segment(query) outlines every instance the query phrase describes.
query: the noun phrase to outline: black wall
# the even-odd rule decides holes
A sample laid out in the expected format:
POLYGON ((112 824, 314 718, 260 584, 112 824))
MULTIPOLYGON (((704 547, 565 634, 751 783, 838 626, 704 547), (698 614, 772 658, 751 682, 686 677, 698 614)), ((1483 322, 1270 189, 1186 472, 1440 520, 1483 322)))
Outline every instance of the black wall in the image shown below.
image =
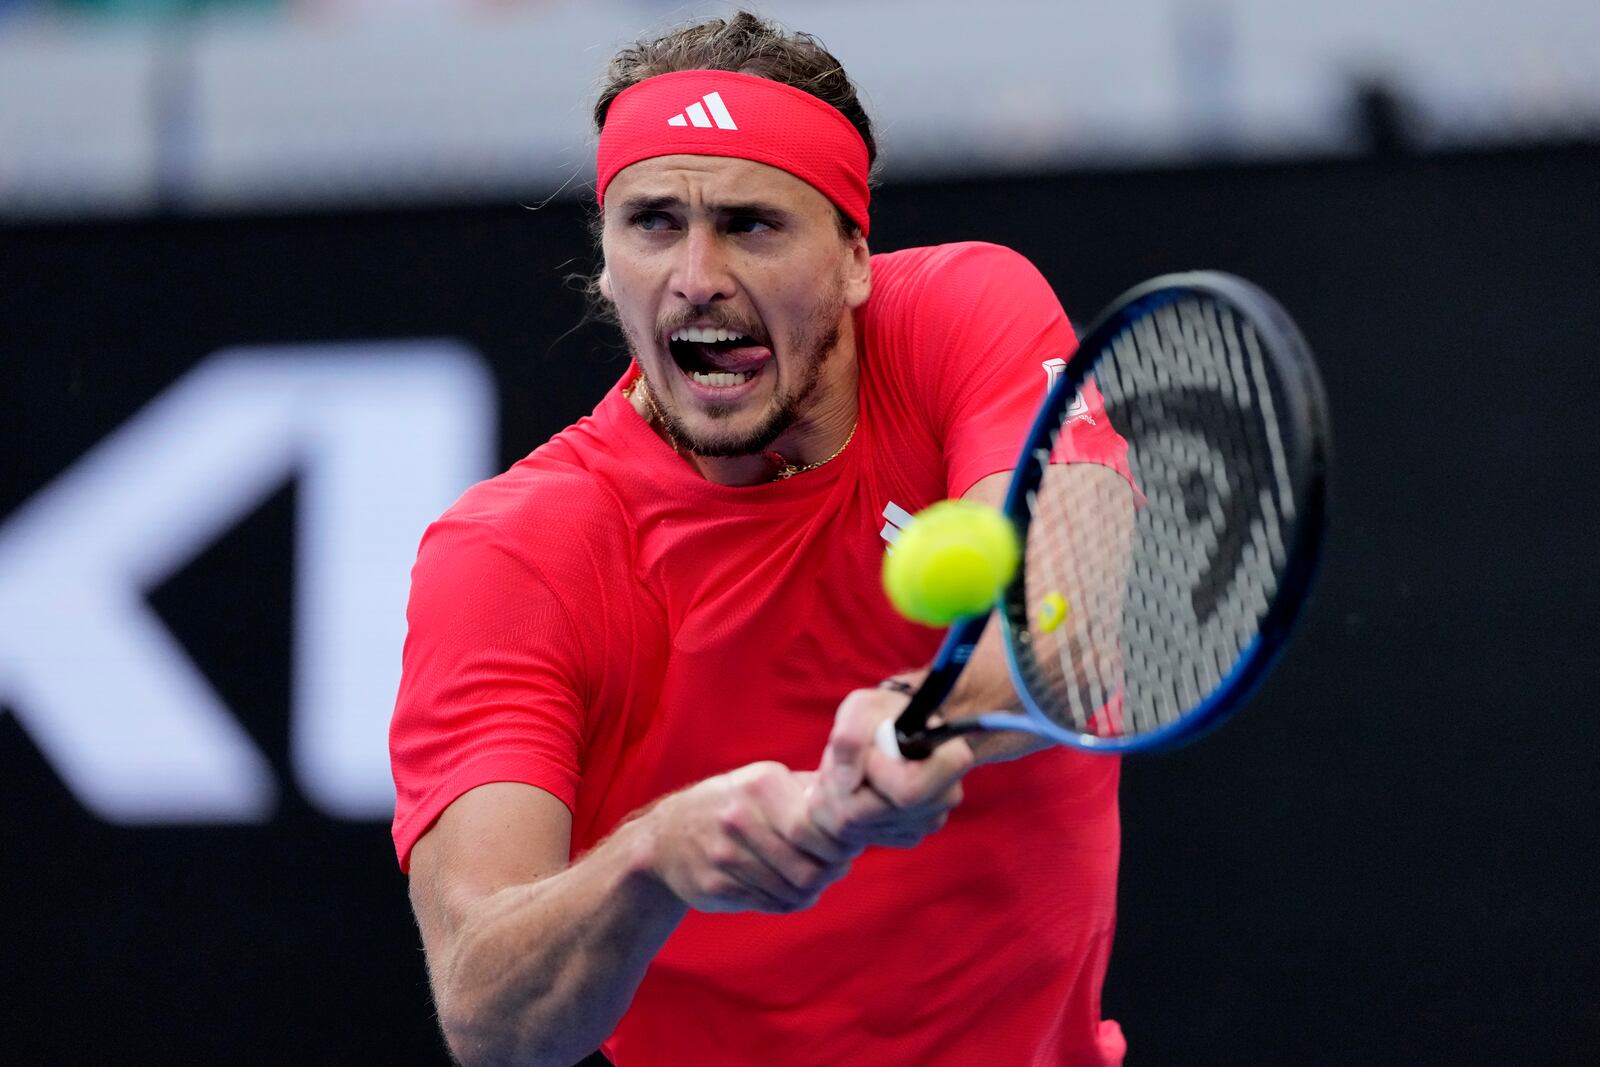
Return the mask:
MULTIPOLYGON (((1012 245, 1036 260, 1080 321, 1144 276, 1198 266, 1226 268, 1261 283, 1293 312, 1320 358, 1333 405, 1337 458, 1332 549, 1310 616, 1288 658, 1246 714, 1196 748, 1126 764, 1123 912, 1105 1007, 1129 1032, 1133 1064, 1575 1064, 1600 1045, 1596 657, 1591 653, 1600 340, 1600 149, 1568 148, 1502 154, 884 187, 876 196, 875 247, 980 238, 1012 245)), ((332 821, 288 789, 276 819, 263 827, 127 829, 104 824, 80 808, 13 717, 0 717, 0 1058, 16 1064, 163 1056, 175 1062, 442 1062, 415 933, 384 825, 332 821)), ((578 324, 583 300, 565 277, 591 266, 581 209, 559 203, 359 215, 189 220, 0 229, 0 516, 7 514, 207 353, 237 343, 448 336, 463 338, 492 362, 502 401, 500 453, 509 462, 587 409, 624 364, 610 336, 578 324)), ((292 487, 152 594, 151 601, 286 780, 292 487)))

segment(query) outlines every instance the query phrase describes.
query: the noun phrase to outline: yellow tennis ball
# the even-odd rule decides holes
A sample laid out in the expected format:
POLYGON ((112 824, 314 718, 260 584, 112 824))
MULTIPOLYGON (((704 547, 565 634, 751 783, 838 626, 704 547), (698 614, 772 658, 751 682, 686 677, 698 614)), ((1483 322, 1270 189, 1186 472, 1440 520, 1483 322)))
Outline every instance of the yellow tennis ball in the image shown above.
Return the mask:
POLYGON ((919 512, 884 557, 883 584, 894 607, 907 618, 930 625, 945 626, 960 617, 988 611, 1017 570, 1021 550, 1012 522, 996 509, 970 500, 944 500, 919 512))

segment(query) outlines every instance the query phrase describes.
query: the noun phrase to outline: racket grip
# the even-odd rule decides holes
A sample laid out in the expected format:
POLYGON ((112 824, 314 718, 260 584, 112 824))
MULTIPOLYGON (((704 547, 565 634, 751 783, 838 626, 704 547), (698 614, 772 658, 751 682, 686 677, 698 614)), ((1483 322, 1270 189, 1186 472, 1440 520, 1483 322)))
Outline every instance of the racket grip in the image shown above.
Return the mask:
POLYGON ((903 761, 905 757, 901 750, 897 737, 896 724, 893 719, 884 719, 879 725, 875 733, 875 743, 878 750, 891 759, 898 761, 903 761))

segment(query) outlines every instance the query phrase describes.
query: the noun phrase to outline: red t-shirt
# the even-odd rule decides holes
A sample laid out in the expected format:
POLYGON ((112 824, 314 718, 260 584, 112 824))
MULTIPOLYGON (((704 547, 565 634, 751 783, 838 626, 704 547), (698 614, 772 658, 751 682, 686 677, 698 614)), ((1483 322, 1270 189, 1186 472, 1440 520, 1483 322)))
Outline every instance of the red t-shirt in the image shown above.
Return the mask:
MULTIPOLYGON (((900 518, 1011 467, 1049 377, 1048 361, 1072 354, 1076 336, 1049 285, 1022 256, 990 244, 957 244, 874 256, 872 297, 858 313, 859 421, 853 441, 835 460, 788 481, 725 488, 700 478, 636 413, 616 386, 589 415, 500 476, 470 489, 425 535, 413 577, 403 676, 390 739, 398 799, 394 833, 400 863, 445 807, 470 788, 496 781, 524 782, 551 792, 573 812, 573 856, 588 850, 629 814, 671 790, 761 759, 814 769, 844 694, 931 659, 942 633, 898 617, 880 588, 881 555, 900 518)), ((1112 940, 1119 841, 1116 759, 1056 748, 1019 762, 975 769, 947 826, 912 850, 869 849, 813 909, 791 915, 689 913, 656 957, 605 1050, 618 1066, 733 1064, 1110 1065, 1121 1061, 1121 1031, 1100 1019, 1100 991, 1112 940)), ((1087 412, 1069 422, 1075 458, 1121 467, 1124 449, 1092 394, 1087 412)))

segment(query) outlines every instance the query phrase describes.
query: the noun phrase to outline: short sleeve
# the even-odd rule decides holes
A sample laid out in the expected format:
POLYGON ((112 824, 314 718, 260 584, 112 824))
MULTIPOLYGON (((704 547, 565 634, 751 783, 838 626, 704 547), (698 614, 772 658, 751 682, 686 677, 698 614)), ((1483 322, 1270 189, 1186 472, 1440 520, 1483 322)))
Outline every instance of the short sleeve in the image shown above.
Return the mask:
POLYGON ((397 797, 393 834, 401 869, 408 870, 411 849, 444 809, 466 791, 489 782, 516 781, 542 788, 573 809, 580 775, 591 672, 565 602, 576 594, 569 586, 560 594, 526 551, 494 523, 446 515, 426 531, 413 572, 400 686, 390 732, 390 750, 397 797))
MULTIPOLYGON (((1023 439, 1047 390, 1078 346, 1074 330, 1054 291, 1034 265, 1015 251, 991 244, 970 243, 943 247, 929 267, 916 308, 916 338, 921 375, 932 394, 933 429, 943 444, 947 474, 947 496, 960 496, 985 476, 1014 468, 1023 439)), ((1074 404, 1056 457, 1058 461, 1102 463, 1127 474, 1126 445, 1107 420, 1099 394, 1091 382, 1085 385, 1074 404)))

